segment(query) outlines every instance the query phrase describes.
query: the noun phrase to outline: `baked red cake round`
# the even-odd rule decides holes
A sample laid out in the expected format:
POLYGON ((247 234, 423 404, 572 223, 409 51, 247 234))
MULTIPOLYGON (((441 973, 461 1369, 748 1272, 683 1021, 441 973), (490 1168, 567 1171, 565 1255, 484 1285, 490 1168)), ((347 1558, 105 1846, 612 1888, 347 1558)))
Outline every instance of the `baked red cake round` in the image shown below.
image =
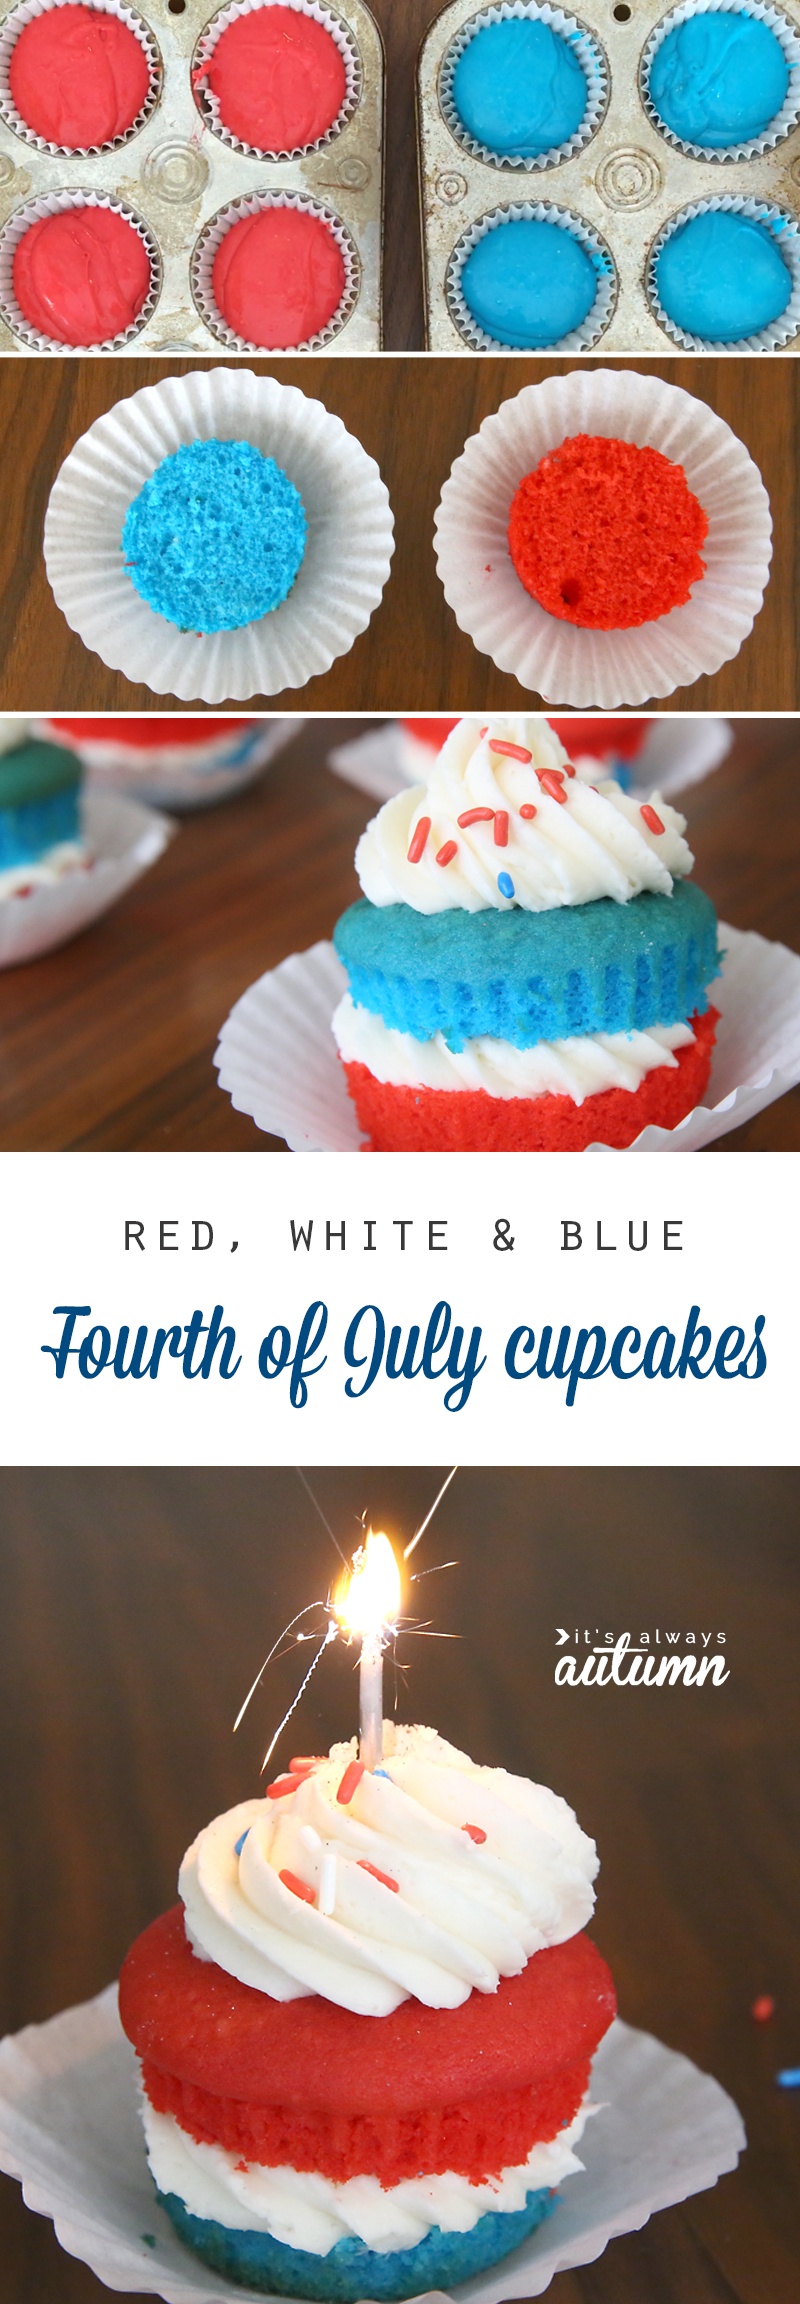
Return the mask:
POLYGON ((130 27, 109 11, 81 4, 50 7, 24 26, 14 45, 9 66, 9 86, 14 105, 25 125, 36 135, 66 151, 86 151, 111 144, 130 130, 146 102, 151 82, 150 64, 142 43, 130 27))
POLYGON ((289 153, 313 144, 333 127, 346 97, 346 73, 342 53, 332 34, 309 13, 267 2, 235 20, 223 29, 210 58, 195 75, 195 85, 215 97, 219 123, 240 141, 265 154, 289 153))
POLYGON ((549 614, 578 626, 606 631, 628 629, 656 620, 690 599, 692 586, 706 573, 699 551, 708 531, 708 517, 688 486, 683 469, 656 450, 613 439, 580 435, 567 439, 521 481, 510 510, 508 538, 513 564, 522 584, 549 614))
POLYGON ((236 222, 226 233, 215 256, 212 273, 213 296, 222 319, 245 341, 270 349, 288 349, 310 341, 327 327, 340 305, 345 285, 345 266, 342 253, 328 224, 302 208, 274 206, 236 222))
POLYGON ((13 290, 18 305, 26 322, 52 341, 75 346, 93 346, 114 340, 131 326, 141 313, 151 287, 151 262, 146 248, 136 228, 114 208, 75 206, 31 223, 16 247, 13 260, 13 290))

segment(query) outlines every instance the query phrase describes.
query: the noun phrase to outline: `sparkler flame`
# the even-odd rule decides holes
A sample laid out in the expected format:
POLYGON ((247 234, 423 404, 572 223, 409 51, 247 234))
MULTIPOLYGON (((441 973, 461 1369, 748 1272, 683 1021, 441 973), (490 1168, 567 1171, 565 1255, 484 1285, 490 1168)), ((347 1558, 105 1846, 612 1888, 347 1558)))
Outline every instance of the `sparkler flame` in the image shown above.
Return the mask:
POLYGON ((333 1599, 333 1609, 341 1629, 349 1635, 370 1641, 379 1637, 383 1629, 394 1625, 400 1610, 401 1582, 399 1567, 390 1541, 384 1533, 370 1529, 363 1544, 354 1555, 352 1569, 340 1585, 333 1599))

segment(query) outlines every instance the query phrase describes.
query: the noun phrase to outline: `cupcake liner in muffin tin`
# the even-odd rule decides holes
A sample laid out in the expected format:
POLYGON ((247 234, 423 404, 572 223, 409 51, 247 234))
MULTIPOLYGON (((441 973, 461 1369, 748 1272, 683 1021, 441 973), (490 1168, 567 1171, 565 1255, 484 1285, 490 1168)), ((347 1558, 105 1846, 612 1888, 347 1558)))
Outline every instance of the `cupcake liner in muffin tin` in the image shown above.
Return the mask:
MULTIPOLYGON (((239 336, 225 320, 216 303, 213 290, 213 268, 216 257, 229 229, 244 218, 253 216, 275 207, 291 207, 320 220, 330 231, 342 256, 345 278, 340 302, 328 325, 301 344, 290 349, 317 352, 330 349, 356 307, 361 282, 361 267, 357 248, 352 236, 332 208, 294 192, 280 190, 262 194, 254 193, 227 208, 209 222, 195 247, 191 269, 191 288, 196 305, 208 331, 230 351, 251 353, 263 352, 264 348, 239 336)), ((279 351, 290 347, 272 347, 279 351)))
MULTIPOLYGON (((548 165, 547 188, 550 200, 606 243, 614 265, 616 297, 607 321, 590 354, 666 354, 677 340, 655 309, 647 290, 648 265, 655 242, 677 215, 713 203, 721 187, 720 162, 724 160, 724 194, 783 212, 793 222, 800 219, 800 125, 784 125, 747 157, 701 158, 658 129, 639 86, 643 60, 662 23, 693 12, 704 0, 688 0, 682 9, 667 9, 657 0, 636 0, 626 21, 619 21, 609 0, 581 0, 578 21, 605 56, 610 82, 606 108, 580 149, 548 165)), ((477 157, 468 140, 452 133, 441 98, 447 55, 468 24, 514 10, 477 11, 474 0, 449 0, 423 39, 418 62, 417 93, 421 211, 427 340, 430 350, 463 354, 476 349, 459 329, 447 293, 449 267, 463 236, 509 202, 519 185, 519 162, 477 157)), ((800 0, 772 9, 756 1, 754 13, 779 19, 800 50, 800 0)), ((699 349, 735 356, 743 347, 716 344, 699 349)), ((800 349, 799 334, 784 340, 790 353, 800 349)))
MULTIPOLYGON (((74 0, 20 0, 20 4, 12 6, 0 30, 0 118, 16 135, 41 152, 64 155, 65 148, 44 139, 29 127, 17 110, 12 97, 9 82, 10 63, 16 42, 26 25, 36 18, 62 6, 74 4, 74 0)), ((163 69, 158 43, 151 28, 140 14, 123 0, 93 0, 99 12, 116 16, 137 38, 146 56, 150 73, 150 87, 144 104, 130 128, 107 144, 90 148, 93 153, 118 151, 140 132, 158 104, 162 89, 163 69)), ((75 151, 71 149, 68 156, 75 158, 75 151)))
POLYGON ((616 294, 616 273, 606 243, 578 217, 548 202, 514 202, 492 210, 490 214, 475 220, 461 236, 450 255, 445 278, 445 293, 448 309, 458 331, 471 351, 504 353, 513 348, 488 335, 475 320, 465 300, 461 287, 461 276, 466 262, 473 249, 488 232, 502 226, 506 220, 547 222, 574 235, 595 263, 597 286, 594 302, 581 326, 560 339, 552 348, 564 352, 584 351, 593 347, 604 332, 612 316, 616 294))
POLYGON ((796 338, 800 329, 800 220, 784 211, 760 200, 724 195, 688 205, 662 228, 651 248, 646 269, 646 292, 657 323, 682 351, 703 352, 732 351, 736 353, 768 351, 782 348, 796 338), (656 275, 657 259, 670 235, 697 215, 716 211, 741 214, 773 231, 792 279, 792 292, 784 313, 767 328, 745 339, 733 340, 721 346, 682 329, 667 316, 658 298, 656 275))
POLYGON ((763 4, 763 0, 682 0, 682 5, 674 8, 661 18, 647 42, 642 57, 639 78, 642 100, 648 115, 660 135, 676 148, 693 157, 717 164, 751 159, 773 149, 800 123, 800 31, 783 9, 763 4), (649 77, 654 59, 665 38, 678 26, 698 13, 740 13, 764 22, 775 35, 783 49, 789 71, 789 84, 784 105, 759 137, 736 146, 720 147, 701 147, 679 137, 663 120, 649 91, 649 77))
POLYGON ((328 32, 339 50, 344 65, 346 85, 344 101, 336 120, 328 131, 308 145, 276 153, 244 142, 221 122, 218 99, 202 82, 202 71, 209 63, 220 38, 232 23, 259 9, 263 0, 235 0, 235 4, 221 9, 214 15, 198 41, 192 61, 191 72, 195 99, 199 112, 215 135, 232 149, 249 157, 275 159, 295 158, 325 149, 352 117, 360 99, 363 85, 362 62, 352 30, 340 14, 316 0, 281 0, 281 4, 316 21, 328 32))
POLYGON ((492 167, 510 167, 527 173, 549 168, 581 151, 595 132, 608 102, 609 76, 604 50, 598 41, 577 18, 549 5, 547 0, 500 0, 498 5, 472 13, 450 39, 441 64, 438 83, 439 104, 451 136, 466 153, 492 167), (573 46, 586 76, 587 98, 585 114, 574 135, 560 145, 533 157, 513 156, 501 160, 470 134, 461 121, 452 98, 452 83, 457 64, 473 37, 483 28, 512 18, 537 20, 563 35, 573 46))
MULTIPOLYGON (((197 269, 198 246, 223 212, 253 195, 288 194, 319 203, 338 233, 352 242, 357 255, 358 291, 324 347, 337 355, 380 349, 383 210, 384 74, 382 39, 366 0, 345 0, 335 7, 309 0, 307 13, 337 21, 352 64, 341 125, 303 154, 266 160, 237 148, 236 142, 215 131, 196 101, 191 74, 201 36, 220 13, 206 0, 188 0, 180 14, 170 14, 169 0, 142 0, 139 10, 115 9, 125 19, 138 13, 164 66, 160 97, 139 127, 112 149, 69 155, 20 136, 0 111, 0 228, 12 227, 32 204, 78 194, 91 201, 118 202, 153 242, 160 266, 161 293, 127 338, 91 351, 218 355, 221 339, 227 352, 249 356, 232 333, 221 338, 207 323, 193 293, 190 274, 197 269)), ((0 354, 55 350, 67 358, 74 348, 43 340, 23 322, 16 330, 9 314, 0 307, 0 354)), ((21 12, 0 0, 0 27, 21 12)), ((29 13, 36 13, 36 0, 26 0, 29 13)))
POLYGON ((28 202, 10 217, 0 231, 0 329, 4 323, 26 350, 37 353, 77 354, 88 350, 118 353, 138 346, 141 335, 156 311, 162 284, 162 264, 160 251, 155 236, 140 216, 124 201, 109 194, 62 191, 48 194, 28 202), (140 315, 126 330, 101 346, 74 347, 46 337, 28 321, 16 301, 13 282, 13 268, 15 252, 26 231, 36 222, 60 212, 89 207, 114 209, 136 230, 143 243, 150 262, 151 285, 140 315))

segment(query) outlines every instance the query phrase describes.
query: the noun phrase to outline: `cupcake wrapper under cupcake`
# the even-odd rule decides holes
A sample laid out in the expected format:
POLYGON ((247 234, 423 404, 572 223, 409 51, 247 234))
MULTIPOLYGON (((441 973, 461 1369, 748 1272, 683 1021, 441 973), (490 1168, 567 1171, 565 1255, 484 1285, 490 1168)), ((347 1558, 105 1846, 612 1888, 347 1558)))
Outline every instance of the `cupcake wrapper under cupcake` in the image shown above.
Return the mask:
POLYGON ((213 293, 213 270, 215 259, 229 229, 245 217, 252 217, 271 208, 293 208, 318 219, 327 226, 339 249, 344 267, 344 286, 339 305, 324 329, 299 343, 277 349, 316 353, 326 348, 338 336, 356 308, 361 284, 361 265, 355 241, 333 207, 291 191, 278 190, 251 194, 229 204, 208 222, 194 249, 190 272, 193 299, 206 326, 230 350, 262 354, 265 348, 237 335, 220 312, 213 293))
POLYGON ((82 830, 90 860, 56 881, 34 887, 29 895, 8 897, 0 901, 0 969, 20 965, 62 945, 93 923, 158 859, 175 830, 168 819, 119 794, 86 791, 81 804, 82 830))
POLYGON ((771 554, 771 522, 768 499, 759 474, 742 443, 707 405, 658 377, 593 368, 528 387, 486 419, 457 460, 445 484, 435 518, 437 564, 446 598, 461 629, 469 633, 479 650, 549 704, 606 709, 643 703, 713 672, 737 654, 762 603, 771 554), (507 534, 511 503, 522 478, 565 439, 583 432, 651 446, 679 465, 709 518, 709 531, 701 552, 707 570, 688 603, 639 628, 606 632, 583 629, 549 616, 523 588, 511 562, 507 534))
POLYGON ((84 761, 89 788, 127 793, 150 804, 181 812, 218 804, 259 778, 269 763, 290 743, 300 722, 293 717, 271 717, 252 726, 242 737, 229 743, 224 753, 214 746, 210 757, 198 759, 193 746, 165 746, 154 753, 150 748, 117 752, 110 738, 96 743, 75 739, 74 744, 84 761))
POLYGON ((609 95, 609 73, 605 55, 597 35, 575 17, 549 5, 547 0, 499 0, 499 4, 480 11, 459 29, 446 49, 439 76, 439 99, 443 118, 455 142, 473 158, 498 169, 515 169, 528 173, 550 167, 576 155, 590 140, 603 118, 609 95), (570 41, 584 70, 587 84, 587 102, 584 116, 574 135, 558 146, 536 156, 498 155, 471 135, 462 122, 452 99, 453 78, 460 58, 474 36, 485 27, 512 18, 531 18, 547 25, 570 41))
POLYGON ((704 161, 741 161, 770 151, 791 132, 800 119, 800 32, 783 11, 760 0, 681 0, 681 4, 663 17, 646 42, 641 61, 639 81, 642 100, 648 118, 660 136, 677 150, 704 161), (737 145, 722 147, 697 145, 676 135, 662 118, 650 94, 649 82, 654 58, 667 35, 691 16, 712 12, 739 13, 758 19, 772 30, 783 49, 789 69, 789 84, 785 100, 780 112, 759 137, 737 145))
POLYGON ((114 352, 123 350, 132 344, 153 314, 161 292, 162 276, 161 257, 155 237, 140 215, 122 199, 89 191, 64 191, 42 195, 14 212, 0 231, 0 315, 31 351, 75 356, 79 352, 114 352), (27 230, 38 221, 68 210, 88 207, 114 209, 135 229, 143 243, 150 263, 151 285, 141 311, 129 328, 110 340, 79 347, 46 337, 27 320, 16 300, 13 281, 13 267, 16 250, 27 230))
MULTIPOLYGON (((38 150, 56 156, 65 151, 72 158, 80 156, 75 147, 62 147, 43 138, 30 128, 16 109, 9 85, 9 70, 14 47, 22 31, 29 22, 57 7, 70 4, 70 0, 22 0, 7 17, 0 31, 0 115, 13 132, 38 150)), ((150 26, 125 0, 86 0, 86 4, 98 6, 98 12, 115 15, 137 38, 146 56, 150 74, 150 85, 144 104, 130 127, 121 135, 104 144, 84 148, 84 155, 119 150, 139 133, 159 102, 163 79, 162 61, 157 42, 150 26)))
POLYGON ((344 65, 346 85, 344 101, 336 118, 326 132, 312 143, 276 153, 243 142, 221 121, 218 97, 200 81, 203 70, 209 63, 222 33, 235 21, 269 4, 269 0, 235 0, 235 4, 221 9, 203 30, 192 58, 191 73, 196 103, 203 119, 215 135, 232 149, 250 157, 273 159, 305 156, 325 149, 353 116, 361 99, 363 84, 363 66, 353 30, 334 9, 324 6, 324 0, 280 0, 280 4, 311 18, 326 30, 337 46, 344 65))
POLYGON ((573 235, 584 248, 595 266, 597 284, 595 299, 581 326, 545 349, 569 352, 589 349, 600 339, 614 312, 617 290, 617 274, 611 253, 601 235, 573 212, 544 202, 526 202, 507 205, 482 216, 461 235, 451 254, 446 271, 445 294, 451 317, 472 352, 507 353, 509 346, 489 336, 474 318, 463 295, 460 276, 473 249, 487 233, 502 226, 506 220, 547 222, 573 235))
POLYGON ((687 205, 675 214, 661 229, 653 243, 647 261, 645 279, 646 293, 655 318, 663 329, 683 350, 738 353, 776 350, 789 342, 800 330, 800 227, 797 218, 765 201, 741 196, 723 195, 687 205), (681 328, 668 317, 659 299, 657 285, 657 262, 664 245, 673 233, 696 216, 716 211, 740 214, 772 230, 791 276, 792 292, 784 313, 767 328, 745 339, 721 343, 700 338, 681 328))
POLYGON ((388 494, 376 465, 337 417, 303 392, 243 368, 220 368, 166 378, 120 402, 92 425, 68 455, 51 490, 44 531, 45 564, 55 598, 70 625, 106 664, 159 694, 219 704, 300 687, 346 652, 371 619, 389 576, 394 526, 388 494), (300 493, 309 523, 305 557, 292 590, 277 610, 245 628, 201 637, 181 633, 138 597, 122 565, 121 534, 128 507, 162 459, 184 443, 215 438, 248 440, 283 469, 300 493))

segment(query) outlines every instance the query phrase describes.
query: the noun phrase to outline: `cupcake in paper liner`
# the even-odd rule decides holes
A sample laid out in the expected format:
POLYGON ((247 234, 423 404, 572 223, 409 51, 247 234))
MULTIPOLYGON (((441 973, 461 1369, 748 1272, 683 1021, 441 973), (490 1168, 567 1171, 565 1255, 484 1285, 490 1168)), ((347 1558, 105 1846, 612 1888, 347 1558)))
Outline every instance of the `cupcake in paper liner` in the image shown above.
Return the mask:
POLYGON ((20 964, 65 942, 105 911, 161 852, 171 832, 166 821, 116 796, 90 794, 83 789, 83 766, 77 750, 63 741, 53 742, 47 729, 30 719, 5 717, 0 722, 0 968, 20 964))
POLYGON ((148 225, 129 204, 109 194, 64 190, 43 194, 12 213, 0 232, 0 313, 13 333, 34 352, 120 351, 132 343, 151 318, 159 298, 163 276, 160 250, 148 225))
POLYGON ((220 10, 202 32, 192 60, 191 80, 198 111, 211 132, 239 153, 262 159, 296 158, 324 149, 353 117, 363 91, 363 66, 353 30, 335 9, 318 0, 237 0, 237 4, 220 10))
POLYGON ((591 368, 529 386, 485 420, 458 458, 443 489, 435 520, 437 565, 448 603, 479 649, 549 704, 609 710, 646 703, 715 670, 736 655, 762 603, 771 553, 770 505, 759 474, 741 441, 703 402, 653 376, 591 368))
POLYGON ((440 66, 438 94, 442 115, 455 142, 472 157, 491 167, 529 171, 551 167, 579 153, 595 133, 605 113, 610 89, 607 60, 596 34, 575 17, 537 0, 501 0, 501 4, 480 11, 459 28, 448 45, 440 66))
POLYGON ((151 26, 124 0, 23 0, 6 18, 0 33, 0 116, 16 135, 46 154, 86 155, 119 149, 140 132, 160 99, 164 68, 151 26))
POLYGON ((259 778, 266 767, 292 740, 297 724, 293 718, 185 718, 150 714, 142 719, 130 716, 54 718, 44 728, 79 754, 90 788, 122 792, 170 809, 183 811, 221 803, 259 778))
POLYGON ((317 352, 326 348, 341 332, 357 306, 361 283, 361 264, 356 244, 346 225, 330 206, 293 191, 278 190, 252 193, 228 205, 207 223, 193 251, 189 273, 194 301, 207 328, 224 346, 238 352, 285 351, 317 352))
POLYGON ((298 389, 240 367, 197 371, 147 386, 100 417, 72 450, 53 485, 45 523, 45 563, 55 599, 69 623, 109 666, 158 693, 215 704, 297 688, 348 651, 380 602, 393 552, 393 516, 379 469, 338 418, 298 389), (193 484, 203 463, 203 503, 193 484))
POLYGON ((653 127, 670 145, 694 158, 711 161, 742 161, 768 152, 789 135, 800 119, 800 30, 782 10, 759 0, 684 0, 682 5, 669 11, 654 28, 644 47, 638 81, 643 105, 653 127))
POLYGON ((791 342, 800 328, 800 230, 795 216, 756 197, 727 195, 688 205, 664 223, 653 244, 646 265, 645 284, 649 305, 658 324, 684 351, 769 352, 791 342))
POLYGON ((445 296, 452 322, 473 352, 502 352, 508 349, 582 351, 596 344, 614 313, 618 278, 611 253, 600 235, 572 212, 544 202, 503 205, 478 219, 460 236, 447 262, 445 296))

